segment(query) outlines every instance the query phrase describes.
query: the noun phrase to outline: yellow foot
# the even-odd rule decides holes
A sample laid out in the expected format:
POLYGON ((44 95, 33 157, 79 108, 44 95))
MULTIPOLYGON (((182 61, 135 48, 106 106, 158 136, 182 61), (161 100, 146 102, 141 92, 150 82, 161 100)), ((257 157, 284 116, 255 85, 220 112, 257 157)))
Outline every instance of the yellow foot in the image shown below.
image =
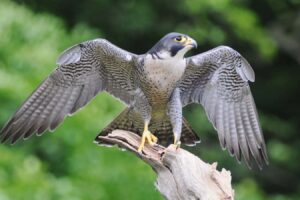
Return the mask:
POLYGON ((152 134, 148 129, 148 127, 146 127, 144 131, 142 136, 142 140, 140 145, 138 149, 138 152, 143 152, 141 151, 145 148, 144 147, 146 141, 151 145, 157 144, 156 143, 158 139, 157 138, 157 137, 152 134))
POLYGON ((178 139, 174 134, 174 144, 176 147, 176 149, 180 148, 181 142, 182 141, 178 140, 178 139))

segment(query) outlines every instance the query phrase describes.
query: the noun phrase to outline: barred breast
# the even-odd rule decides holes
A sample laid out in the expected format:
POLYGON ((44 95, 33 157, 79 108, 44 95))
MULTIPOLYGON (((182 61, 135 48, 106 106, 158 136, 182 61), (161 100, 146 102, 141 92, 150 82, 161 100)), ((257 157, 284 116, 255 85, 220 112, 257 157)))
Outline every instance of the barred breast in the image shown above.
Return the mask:
POLYGON ((146 95, 152 108, 152 118, 157 118, 157 119, 165 117, 167 112, 167 105, 170 97, 178 82, 182 77, 184 73, 186 67, 186 63, 185 59, 174 59, 170 58, 166 59, 153 58, 150 54, 145 57, 143 69, 144 74, 142 87, 144 92, 146 95))

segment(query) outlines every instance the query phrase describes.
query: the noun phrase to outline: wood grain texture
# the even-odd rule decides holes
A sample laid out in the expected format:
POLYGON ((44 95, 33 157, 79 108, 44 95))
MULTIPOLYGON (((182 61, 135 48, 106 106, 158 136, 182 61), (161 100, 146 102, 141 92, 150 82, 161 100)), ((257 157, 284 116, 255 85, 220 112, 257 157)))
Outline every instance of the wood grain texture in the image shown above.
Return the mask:
POLYGON ((234 191, 231 185, 231 172, 224 169, 218 172, 216 163, 210 164, 206 163, 199 158, 184 149, 179 148, 177 149, 173 144, 166 148, 159 145, 151 146, 146 144, 142 153, 138 153, 137 150, 141 140, 140 136, 131 132, 120 130, 116 130, 105 136, 98 136, 97 140, 97 144, 104 145, 116 145, 121 148, 126 149, 134 153, 145 162, 150 165, 157 175, 156 186, 159 191, 165 199, 170 200, 234 200, 234 191))

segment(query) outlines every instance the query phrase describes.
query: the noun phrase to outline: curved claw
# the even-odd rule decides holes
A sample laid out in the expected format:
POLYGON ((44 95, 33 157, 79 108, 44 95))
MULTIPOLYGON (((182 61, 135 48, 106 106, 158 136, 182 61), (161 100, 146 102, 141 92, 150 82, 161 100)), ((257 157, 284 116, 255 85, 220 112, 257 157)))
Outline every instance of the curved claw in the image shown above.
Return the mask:
POLYGON ((154 145, 156 144, 158 140, 156 136, 151 133, 148 129, 148 123, 145 123, 145 127, 143 132, 142 139, 141 143, 138 149, 138 152, 142 152, 144 148, 146 140, 150 145, 154 145))

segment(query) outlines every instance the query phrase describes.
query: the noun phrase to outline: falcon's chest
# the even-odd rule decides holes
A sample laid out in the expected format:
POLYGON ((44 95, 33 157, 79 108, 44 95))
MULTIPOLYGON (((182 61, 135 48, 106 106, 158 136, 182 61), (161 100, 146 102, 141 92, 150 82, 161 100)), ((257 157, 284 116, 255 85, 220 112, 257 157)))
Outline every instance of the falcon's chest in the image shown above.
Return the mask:
POLYGON ((164 59, 153 58, 151 55, 147 55, 144 61, 144 72, 148 83, 154 85, 157 89, 162 91, 169 90, 174 88, 176 83, 180 80, 184 73, 186 66, 186 60, 184 59, 178 59, 174 58, 164 59))

